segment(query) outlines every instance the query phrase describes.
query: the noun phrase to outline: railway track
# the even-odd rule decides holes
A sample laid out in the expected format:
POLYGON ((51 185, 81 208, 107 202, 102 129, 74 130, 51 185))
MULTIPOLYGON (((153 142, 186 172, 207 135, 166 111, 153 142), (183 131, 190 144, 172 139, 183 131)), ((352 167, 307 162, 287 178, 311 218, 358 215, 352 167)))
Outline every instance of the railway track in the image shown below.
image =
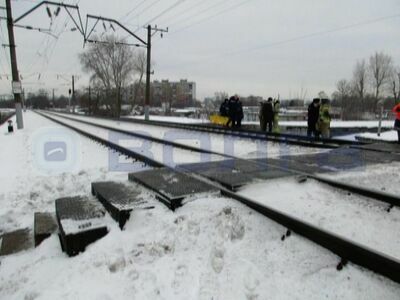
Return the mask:
MULTIPOLYGON (((314 242, 338 255, 341 259, 337 266, 338 269, 343 268, 348 261, 364 267, 393 280, 400 283, 400 261, 395 258, 374 250, 329 231, 319 228, 312 224, 299 219, 262 204, 256 202, 244 196, 238 194, 212 181, 181 166, 177 168, 173 168, 158 161, 104 139, 66 123, 44 114, 39 114, 63 126, 65 126, 95 141, 136 160, 140 160, 151 167, 173 169, 174 172, 188 174, 219 190, 226 196, 236 200, 253 209, 287 228, 283 238, 294 232, 314 242)), ((344 190, 349 190, 351 187, 352 192, 396 205, 400 203, 398 198, 391 195, 380 193, 376 191, 369 191, 361 188, 338 183, 332 180, 327 180, 314 175, 297 172, 297 174, 310 177, 317 180, 344 190)), ((189 151, 200 151, 196 148, 175 143, 168 143, 173 147, 183 147, 189 151)), ((73 121, 109 130, 116 130, 105 126, 95 125, 85 121, 75 119, 73 121)), ((128 134, 135 134, 123 130, 121 133, 128 134)), ((165 141, 158 140, 157 143, 165 143, 165 141)), ((213 152, 212 154, 220 155, 222 154, 213 152)), ((232 158, 232 156, 225 156, 225 158, 232 158)))
MULTIPOLYGON (((376 200, 388 203, 390 205, 388 209, 389 210, 395 206, 400 207, 400 198, 388 193, 383 192, 357 186, 337 181, 321 176, 284 167, 273 165, 275 166, 268 165, 268 167, 291 172, 297 175, 304 176, 339 189, 343 190, 376 200)), ((62 118, 88 125, 119 133, 127 136, 131 136, 145 140, 148 140, 157 143, 195 152, 215 155, 223 157, 227 159, 236 159, 234 160, 249 162, 248 160, 242 159, 232 155, 191 146, 162 139, 138 133, 132 131, 124 130, 113 127, 98 124, 91 122, 65 116, 62 116, 62 118)), ((261 164, 266 165, 261 162, 256 162, 250 161, 252 164, 261 164)), ((60 115, 54 114, 53 115, 61 117, 60 115)))
MULTIPOLYGON (((264 132, 253 130, 235 129, 209 124, 205 125, 197 124, 185 124, 172 122, 156 121, 148 121, 136 119, 124 118, 113 118, 89 116, 92 118, 104 119, 122 122, 133 123, 163 127, 188 130, 208 133, 220 135, 227 135, 244 139, 268 141, 272 142, 313 148, 332 149, 344 146, 360 146, 368 144, 367 142, 351 141, 333 138, 334 139, 320 139, 316 140, 310 137, 292 134, 281 134, 264 132)), ((57 114, 63 114, 67 115, 71 113, 61 113, 57 112, 57 114)))

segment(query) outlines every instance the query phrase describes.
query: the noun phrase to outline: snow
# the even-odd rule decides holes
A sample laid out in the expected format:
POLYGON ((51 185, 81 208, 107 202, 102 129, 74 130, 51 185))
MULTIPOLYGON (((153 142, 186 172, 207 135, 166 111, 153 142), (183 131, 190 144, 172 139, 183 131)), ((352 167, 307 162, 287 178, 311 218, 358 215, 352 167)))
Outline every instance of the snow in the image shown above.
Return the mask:
POLYGON ((145 135, 175 142, 181 144, 188 145, 193 147, 211 150, 218 153, 222 153, 243 158, 254 158, 275 157, 283 155, 298 155, 302 154, 320 152, 320 150, 305 147, 289 146, 284 144, 261 141, 260 140, 252 141, 248 139, 241 139, 237 137, 228 136, 199 132, 188 131, 183 129, 169 128, 164 128, 160 126, 154 126, 121 121, 121 122, 110 120, 88 117, 73 116, 69 115, 72 118, 106 126, 135 132, 145 135))
POLYGON ((136 211, 123 232, 116 225, 112 226, 108 235, 89 247, 85 252, 74 258, 69 258, 60 252, 58 238, 53 236, 36 249, 2 259, 0 293, 4 299, 172 299, 322 299, 398 299, 400 286, 350 264, 343 272, 337 272, 335 267, 339 259, 327 251, 297 236, 293 236, 284 242, 279 239, 285 229, 237 203, 222 197, 198 199, 185 205, 175 213, 160 205, 150 211, 136 211))
POLYGON ((212 161, 223 160, 224 157, 213 155, 207 155, 207 159, 200 153, 179 149, 172 149, 171 147, 158 143, 153 143, 140 138, 117 133, 104 129, 63 118, 56 116, 50 116, 53 118, 63 122, 64 123, 75 127, 95 135, 103 139, 111 141, 118 139, 117 143, 122 146, 130 148, 136 148, 137 152, 148 157, 156 160, 166 165, 173 167, 180 164, 195 162, 200 162, 205 159, 212 161))
POLYGON ((368 139, 372 140, 381 141, 398 141, 398 134, 396 130, 392 130, 390 131, 384 132, 379 136, 378 137, 377 133, 365 133, 357 134, 356 138, 368 139))
POLYGON ((344 172, 334 173, 324 176, 328 176, 333 179, 342 181, 343 182, 363 186, 368 188, 390 193, 399 196, 400 194, 399 176, 400 162, 394 162, 390 164, 364 166, 361 173, 360 171, 348 170, 344 172))
POLYGON ((90 193, 90 181, 119 180, 126 179, 126 174, 118 172, 109 172, 109 154, 107 149, 101 147, 97 144, 78 135, 73 132, 43 118, 32 112, 25 112, 24 117, 25 130, 18 130, 13 134, 8 134, 6 126, 0 126, 0 154, 1 160, 0 185, 0 233, 31 226, 34 211, 49 211, 54 210, 54 200, 58 198, 90 193), (77 155, 74 160, 70 160, 70 164, 66 165, 62 161, 56 168, 53 162, 43 163, 43 149, 37 151, 40 137, 50 132, 57 132, 58 136, 62 135, 66 140, 74 141, 68 145, 71 153, 76 151, 77 155))
POLYGON ((257 183, 244 187, 239 193, 244 196, 311 223, 318 227, 331 231, 386 254, 400 259, 399 248, 400 250, 400 233, 398 229, 398 225, 400 218, 400 209, 394 208, 390 215, 386 211, 388 204, 374 201, 333 188, 310 179, 305 183, 298 183, 295 178, 289 179, 285 178, 266 182, 257 183), (384 236, 380 232, 385 232, 384 236))
POLYGON ((104 221, 103 218, 91 218, 93 219, 82 220, 62 219, 61 222, 65 234, 75 234, 83 231, 84 228, 88 228, 90 230, 105 227, 104 221))
MULTIPOLYGON (((155 200, 154 193, 144 190, 144 197, 148 204, 156 207, 151 210, 135 209, 122 232, 108 214, 104 220, 110 232, 105 237, 89 246, 85 252, 75 257, 69 258, 61 251, 59 239, 54 235, 42 243, 39 247, 16 254, 0 258, 0 299, 12 300, 17 299, 37 300, 70 299, 98 300, 121 299, 273 299, 399 299, 400 285, 352 264, 347 265, 343 271, 337 272, 336 266, 340 259, 330 252, 294 233, 282 243, 280 237, 287 229, 233 200, 217 195, 200 195, 192 198, 181 208, 173 212, 155 200)), ((67 129, 62 129, 67 136, 73 136, 75 151, 79 160, 66 171, 35 163, 37 156, 34 136, 46 128, 61 129, 58 125, 31 112, 24 113, 25 129, 8 136, 5 126, 0 126, 0 154, 2 166, 0 177, 0 232, 32 226, 34 211, 54 211, 54 200, 60 197, 83 195, 90 196, 90 182, 108 180, 127 181, 127 172, 117 172, 109 167, 109 153, 105 148, 67 129)), ((381 216, 377 208, 381 204, 374 204, 366 210, 377 219, 381 216)), ((351 199, 364 211, 363 200, 351 199)), ((270 190, 259 189, 259 194, 270 195, 270 190)), ((384 217, 389 219, 387 226, 394 220, 389 214, 384 217)), ((330 209, 335 210, 336 197, 330 209)), ((294 203, 299 209, 301 203, 294 203)))

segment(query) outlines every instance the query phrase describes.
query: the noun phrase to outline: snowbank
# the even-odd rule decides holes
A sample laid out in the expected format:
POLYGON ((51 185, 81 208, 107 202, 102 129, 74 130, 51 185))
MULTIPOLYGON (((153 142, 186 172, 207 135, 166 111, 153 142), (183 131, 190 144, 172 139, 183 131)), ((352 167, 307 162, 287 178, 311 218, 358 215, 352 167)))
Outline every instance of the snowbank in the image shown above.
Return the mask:
POLYGON ((398 135, 396 130, 392 130, 390 131, 384 132, 379 136, 378 137, 377 133, 366 133, 358 134, 355 138, 372 140, 381 141, 398 141, 398 135))

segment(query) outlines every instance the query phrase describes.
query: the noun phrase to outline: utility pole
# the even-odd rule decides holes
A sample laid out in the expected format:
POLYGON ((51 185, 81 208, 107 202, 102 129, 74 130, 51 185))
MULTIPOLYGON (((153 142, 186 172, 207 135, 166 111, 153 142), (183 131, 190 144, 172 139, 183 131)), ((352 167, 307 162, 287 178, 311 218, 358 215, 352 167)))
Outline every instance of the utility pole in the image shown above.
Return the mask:
POLYGON ((13 28, 13 24, 11 4, 11 0, 6 0, 7 22, 9 41, 10 56, 11 60, 12 78, 13 82, 12 83, 16 111, 17 127, 19 129, 23 129, 23 122, 22 107, 21 94, 22 92, 21 83, 19 80, 19 75, 18 71, 16 54, 15 45, 15 41, 13 28))
POLYGON ((148 121, 149 119, 149 115, 150 95, 150 90, 151 82, 150 84, 151 68, 151 40, 152 34, 151 30, 151 25, 148 25, 147 28, 148 33, 147 42, 147 60, 146 79, 146 83, 145 102, 145 106, 144 110, 145 116, 145 120, 148 121))
POLYGON ((148 121, 149 119, 149 110, 151 94, 151 73, 152 75, 151 66, 151 39, 154 34, 158 32, 161 32, 161 37, 163 37, 163 33, 168 32, 168 28, 166 29, 161 29, 156 26, 153 29, 150 24, 147 27, 148 38, 147 36, 147 60, 146 79, 146 83, 145 104, 145 110, 144 108, 145 116, 145 120, 148 121))
POLYGON ((73 111, 71 112, 75 113, 75 77, 76 76, 72 75, 72 101, 73 111))
POLYGON ((91 115, 91 105, 92 107, 91 102, 91 88, 89 84, 88 91, 88 114, 91 115))

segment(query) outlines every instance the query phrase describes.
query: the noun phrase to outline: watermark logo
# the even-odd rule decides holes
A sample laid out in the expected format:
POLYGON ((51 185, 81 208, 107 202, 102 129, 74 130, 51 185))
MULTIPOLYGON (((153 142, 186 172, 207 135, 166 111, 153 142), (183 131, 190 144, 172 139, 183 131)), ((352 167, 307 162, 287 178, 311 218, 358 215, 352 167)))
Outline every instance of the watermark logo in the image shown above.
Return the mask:
POLYGON ((32 151, 33 161, 37 169, 45 173, 59 173, 68 172, 76 170, 79 166, 81 159, 80 154, 81 156, 80 136, 72 131, 71 130, 59 127, 48 127, 35 131, 31 138, 32 151))
POLYGON ((66 160, 67 158, 67 144, 63 141, 55 141, 53 142, 46 142, 44 145, 44 158, 46 161, 53 162, 61 162, 66 160))
MULTIPOLYGON (((112 143, 123 147, 146 158, 153 159, 152 145, 151 141, 139 138, 121 133, 112 131, 109 131, 109 136, 108 140, 112 143)), ((148 169, 148 168, 140 159, 136 160, 131 158, 127 158, 122 154, 111 149, 108 149, 108 167, 109 171, 116 172, 135 172, 148 169)), ((151 136, 146 132, 142 132, 136 131, 136 133, 145 136, 151 136)))

